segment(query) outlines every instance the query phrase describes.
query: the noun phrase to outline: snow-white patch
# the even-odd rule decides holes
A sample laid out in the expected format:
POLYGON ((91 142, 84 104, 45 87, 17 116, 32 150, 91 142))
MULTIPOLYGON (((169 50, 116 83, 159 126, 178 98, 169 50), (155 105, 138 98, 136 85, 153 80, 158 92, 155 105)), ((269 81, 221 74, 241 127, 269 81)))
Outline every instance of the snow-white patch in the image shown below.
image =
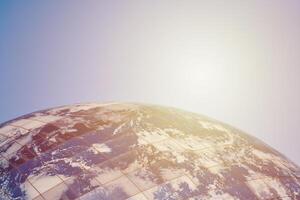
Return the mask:
POLYGON ((133 127, 133 123, 134 124, 132 119, 131 121, 130 119, 130 127, 133 127))
POLYGON ((185 133, 180 130, 179 130, 175 128, 164 128, 163 131, 169 135, 183 136, 187 135, 185 133))
POLYGON ((40 151, 38 147, 39 146, 34 145, 33 147, 34 153, 37 153, 35 154, 40 155, 40 151))
POLYGON ((64 161, 70 165, 70 166, 74 168, 77 167, 83 170, 89 170, 91 167, 87 165, 86 166, 86 162, 82 160, 72 160, 71 158, 69 159, 63 159, 63 161, 64 161))
POLYGON ((55 137, 52 137, 48 140, 55 143, 57 142, 57 141, 55 137))
POLYGON ((175 152, 174 151, 173 156, 175 156, 177 163, 182 163, 186 160, 185 156, 184 156, 180 153, 175 152))
POLYGON ((222 165, 216 165, 207 169, 209 170, 209 171, 214 174, 218 175, 219 177, 223 177, 222 172, 224 171, 225 167, 222 165))
POLYGON ((145 140, 140 137, 138 137, 137 141, 137 145, 140 146, 146 145, 150 143, 149 142, 145 140))
POLYGON ((107 153, 111 152, 111 148, 106 145, 107 144, 102 143, 100 144, 93 144, 92 147, 99 153, 107 153))
POLYGON ((66 131, 70 133, 75 132, 79 131, 78 130, 73 128, 67 128, 66 131))
POLYGON ((219 124, 214 123, 206 121, 199 120, 198 122, 200 123, 203 128, 210 130, 217 130, 228 133, 231 133, 230 130, 229 130, 223 126, 219 124))
POLYGON ((122 124, 113 131, 113 135, 115 135, 128 123, 126 122, 122 124))
POLYGON ((252 152, 253 154, 262 160, 271 160, 273 157, 273 155, 266 153, 263 152, 256 149, 253 149, 252 152))
POLYGON ((45 162, 44 165, 47 166, 51 166, 53 162, 54 163, 59 163, 60 161, 64 162, 70 166, 74 168, 78 167, 79 168, 83 170, 83 171, 85 170, 89 170, 91 167, 87 165, 87 164, 84 160, 80 159, 75 159, 71 157, 72 158, 63 158, 51 160, 49 162, 45 162))

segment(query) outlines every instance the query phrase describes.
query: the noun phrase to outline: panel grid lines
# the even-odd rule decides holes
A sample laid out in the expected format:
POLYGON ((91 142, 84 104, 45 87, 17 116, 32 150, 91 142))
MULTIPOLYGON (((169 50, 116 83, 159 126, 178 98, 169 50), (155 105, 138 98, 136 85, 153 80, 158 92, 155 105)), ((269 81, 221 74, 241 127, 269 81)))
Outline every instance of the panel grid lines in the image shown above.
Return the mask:
MULTIPOLYGON (((63 107, 57 110, 38 112, 31 116, 13 121, 0 128, 1 149, 0 159, 8 163, 8 168, 3 162, 0 169, 9 175, 8 181, 15 180, 17 185, 26 183, 31 190, 34 199, 52 199, 56 195, 64 194, 67 199, 83 199, 95 193, 104 191, 107 196, 117 188, 121 188, 119 199, 130 198, 135 196, 150 200, 153 195, 163 192, 167 195, 169 191, 174 191, 173 198, 183 198, 184 193, 192 191, 189 195, 199 195, 201 184, 213 185, 223 187, 229 192, 231 187, 246 187, 254 196, 250 199, 260 199, 260 193, 265 190, 269 193, 265 196, 271 199, 294 197, 293 188, 287 188, 289 184, 300 184, 297 176, 298 168, 287 160, 266 147, 266 152, 252 145, 250 139, 239 135, 239 131, 233 133, 226 125, 203 118, 208 128, 202 127, 203 135, 188 132, 195 126, 205 126, 199 122, 200 119, 191 117, 186 121, 185 115, 172 109, 164 110, 160 107, 140 106, 135 110, 125 105, 123 110, 119 108, 106 112, 90 110, 99 107, 87 104, 80 107, 82 105, 63 107), (181 183, 185 184, 185 191, 181 191, 181 183), (287 193, 281 193, 281 186, 287 193), (117 130, 119 131, 117 135, 112 134, 117 130), (278 181, 280 186, 275 188, 278 181), (182 124, 175 125, 182 120, 182 124), (257 188, 260 183, 262 188, 257 188), (22 182, 24 178, 27 182, 22 182)), ((8 192, 10 188, 5 188, 8 198, 12 198, 8 192)), ((222 193, 222 195, 231 195, 231 193, 222 193)))

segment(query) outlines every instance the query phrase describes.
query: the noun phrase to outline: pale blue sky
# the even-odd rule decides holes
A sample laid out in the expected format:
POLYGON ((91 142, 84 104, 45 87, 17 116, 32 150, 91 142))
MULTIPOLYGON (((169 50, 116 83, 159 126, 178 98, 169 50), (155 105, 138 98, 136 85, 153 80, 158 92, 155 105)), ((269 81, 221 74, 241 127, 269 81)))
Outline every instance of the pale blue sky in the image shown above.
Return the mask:
POLYGON ((177 107, 209 116, 237 127, 261 139, 300 164, 299 126, 300 122, 300 60, 300 28, 299 24, 300 14, 300 2, 291 0, 199 1, 121 1, 0 1, 0 89, 1 93, 0 114, 0 122, 37 110, 76 102, 105 101, 124 101, 145 102, 177 107))

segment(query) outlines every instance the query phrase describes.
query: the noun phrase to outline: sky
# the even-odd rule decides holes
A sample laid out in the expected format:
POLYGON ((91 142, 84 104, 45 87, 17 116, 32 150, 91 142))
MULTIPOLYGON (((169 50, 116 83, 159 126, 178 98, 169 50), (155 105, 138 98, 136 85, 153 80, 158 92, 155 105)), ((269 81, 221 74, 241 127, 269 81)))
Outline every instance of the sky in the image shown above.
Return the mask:
POLYGON ((42 109, 63 105, 84 102, 103 102, 112 101, 148 103, 176 107, 209 116, 238 128, 260 139, 276 149, 300 165, 300 136, 299 132, 300 118, 300 23, 300 2, 296 0, 219 0, 175 1, 143 0, 129 1, 125 0, 115 1, 16 1, 0 1, 0 123, 27 113, 42 109))

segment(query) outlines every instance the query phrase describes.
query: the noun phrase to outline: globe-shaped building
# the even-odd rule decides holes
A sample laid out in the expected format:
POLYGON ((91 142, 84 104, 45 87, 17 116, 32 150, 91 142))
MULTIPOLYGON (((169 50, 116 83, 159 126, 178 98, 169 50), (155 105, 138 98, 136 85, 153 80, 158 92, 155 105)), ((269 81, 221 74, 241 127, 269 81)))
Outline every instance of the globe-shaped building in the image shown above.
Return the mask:
POLYGON ((53 200, 60 199, 67 200, 71 199, 94 200, 142 200, 155 199, 159 200, 200 199, 300 199, 300 177, 299 168, 284 156, 260 141, 234 128, 206 117, 172 108, 132 103, 115 103, 99 104, 91 103, 59 107, 32 113, 4 123, 0 125, 0 199, 18 199, 53 200))

